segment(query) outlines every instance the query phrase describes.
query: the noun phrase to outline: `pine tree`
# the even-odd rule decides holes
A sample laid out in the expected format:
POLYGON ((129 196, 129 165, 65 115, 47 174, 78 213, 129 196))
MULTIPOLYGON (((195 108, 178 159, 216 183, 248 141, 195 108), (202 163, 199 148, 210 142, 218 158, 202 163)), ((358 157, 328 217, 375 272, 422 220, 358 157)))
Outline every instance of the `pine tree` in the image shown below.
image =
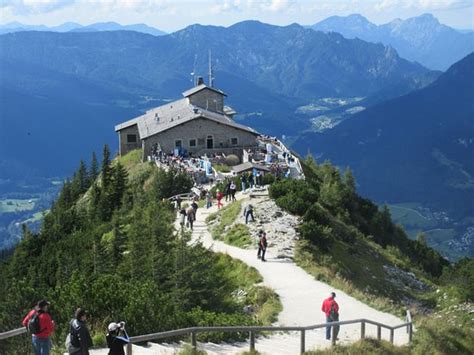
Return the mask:
POLYGON ((89 177, 90 183, 93 183, 96 179, 98 176, 98 168, 99 170, 97 158, 95 152, 93 152, 92 155, 91 163, 89 171, 89 177))
POLYGON ((80 164, 78 169, 75 173, 72 182, 72 189, 74 197, 75 198, 87 191, 87 190, 89 186, 89 178, 86 165, 82 159, 80 162, 80 164))
POLYGON ((121 163, 117 162, 113 169, 112 175, 111 196, 112 201, 112 205, 114 209, 119 209, 121 206, 122 199, 126 189, 127 185, 127 172, 121 163))
POLYGON ((103 158, 101 166, 101 177, 102 187, 103 191, 107 191, 108 187, 109 188, 112 177, 112 171, 110 157, 110 152, 109 148, 107 144, 105 144, 103 150, 103 158))

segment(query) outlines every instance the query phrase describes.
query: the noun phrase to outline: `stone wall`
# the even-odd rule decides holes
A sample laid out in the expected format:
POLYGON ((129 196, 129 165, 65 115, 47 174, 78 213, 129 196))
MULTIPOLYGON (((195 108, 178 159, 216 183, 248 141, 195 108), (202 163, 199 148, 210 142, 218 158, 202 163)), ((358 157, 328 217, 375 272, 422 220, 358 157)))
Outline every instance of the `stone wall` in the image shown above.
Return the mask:
POLYGON ((119 132, 119 151, 120 155, 124 155, 128 153, 128 152, 132 150, 141 148, 142 144, 139 136, 138 127, 137 125, 133 125, 124 129, 119 132), (136 142, 128 142, 127 138, 128 136, 129 135, 135 135, 136 138, 136 142))
POLYGON ((224 97, 223 95, 209 89, 204 89, 190 96, 189 99, 190 103, 197 106, 208 110, 222 113, 224 106, 224 97))
POLYGON ((172 128, 168 130, 145 139, 145 146, 144 157, 150 156, 152 147, 157 142, 166 153, 171 153, 174 149, 176 140, 182 140, 182 147, 189 152, 194 153, 201 152, 207 149, 206 140, 209 135, 213 136, 214 151, 219 151, 220 147, 224 151, 234 148, 241 147, 252 147, 256 146, 256 135, 248 132, 203 118, 199 118, 172 128), (237 138, 239 143, 235 146, 231 144, 231 138, 237 138), (193 138, 196 142, 196 147, 191 147, 189 142, 193 138))

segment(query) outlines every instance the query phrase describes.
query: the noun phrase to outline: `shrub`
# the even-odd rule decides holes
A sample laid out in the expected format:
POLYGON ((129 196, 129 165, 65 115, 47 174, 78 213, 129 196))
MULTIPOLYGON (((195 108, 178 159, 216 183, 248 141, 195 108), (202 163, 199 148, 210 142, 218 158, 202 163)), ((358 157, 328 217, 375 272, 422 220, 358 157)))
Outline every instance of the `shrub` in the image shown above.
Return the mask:
POLYGON ((225 161, 227 165, 232 166, 238 165, 240 162, 240 160, 238 156, 233 154, 231 154, 227 156, 225 161))

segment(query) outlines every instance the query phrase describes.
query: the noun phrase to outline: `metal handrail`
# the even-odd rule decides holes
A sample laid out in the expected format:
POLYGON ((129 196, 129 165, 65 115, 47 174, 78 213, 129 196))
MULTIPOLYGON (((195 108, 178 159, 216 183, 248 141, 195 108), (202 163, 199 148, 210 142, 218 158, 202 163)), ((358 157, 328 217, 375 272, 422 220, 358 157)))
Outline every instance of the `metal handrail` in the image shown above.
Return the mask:
MULTIPOLYGON (((250 345, 250 351, 255 351, 255 334, 263 332, 275 332, 282 331, 284 332, 297 331, 301 332, 300 351, 302 355, 305 351, 305 332, 321 328, 332 327, 332 345, 336 345, 335 326, 347 325, 361 323, 361 339, 365 339, 365 325, 369 324, 377 326, 377 339, 381 341, 381 329, 384 328, 390 330, 390 342, 394 344, 394 331, 401 328, 406 327, 409 335, 409 341, 411 344, 413 332, 413 324, 410 312, 407 311, 406 322, 395 326, 391 326, 368 319, 360 319, 325 323, 306 326, 215 326, 191 327, 173 330, 130 337, 130 342, 127 346, 127 355, 132 355, 132 344, 167 338, 187 335, 191 334, 191 344, 195 349, 197 346, 196 334, 206 332, 242 332, 249 333, 250 345)), ((0 340, 1 340, 27 333, 27 329, 23 327, 5 332, 0 334, 0 340)))

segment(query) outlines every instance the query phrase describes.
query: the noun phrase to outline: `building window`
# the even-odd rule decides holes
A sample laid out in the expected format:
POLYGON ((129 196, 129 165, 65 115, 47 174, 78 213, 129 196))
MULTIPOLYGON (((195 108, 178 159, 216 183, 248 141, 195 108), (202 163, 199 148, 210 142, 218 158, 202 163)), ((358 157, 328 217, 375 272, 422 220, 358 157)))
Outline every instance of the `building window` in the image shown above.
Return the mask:
POLYGON ((137 143, 137 136, 134 134, 127 134, 127 143, 137 143))
POLYGON ((196 145, 196 139, 190 139, 189 142, 189 147, 196 147, 197 143, 196 145))
POLYGON ((175 148, 181 148, 182 146, 182 140, 175 140, 175 148))
POLYGON ((238 138, 236 137, 232 138, 231 139, 231 145, 238 145, 238 138))

